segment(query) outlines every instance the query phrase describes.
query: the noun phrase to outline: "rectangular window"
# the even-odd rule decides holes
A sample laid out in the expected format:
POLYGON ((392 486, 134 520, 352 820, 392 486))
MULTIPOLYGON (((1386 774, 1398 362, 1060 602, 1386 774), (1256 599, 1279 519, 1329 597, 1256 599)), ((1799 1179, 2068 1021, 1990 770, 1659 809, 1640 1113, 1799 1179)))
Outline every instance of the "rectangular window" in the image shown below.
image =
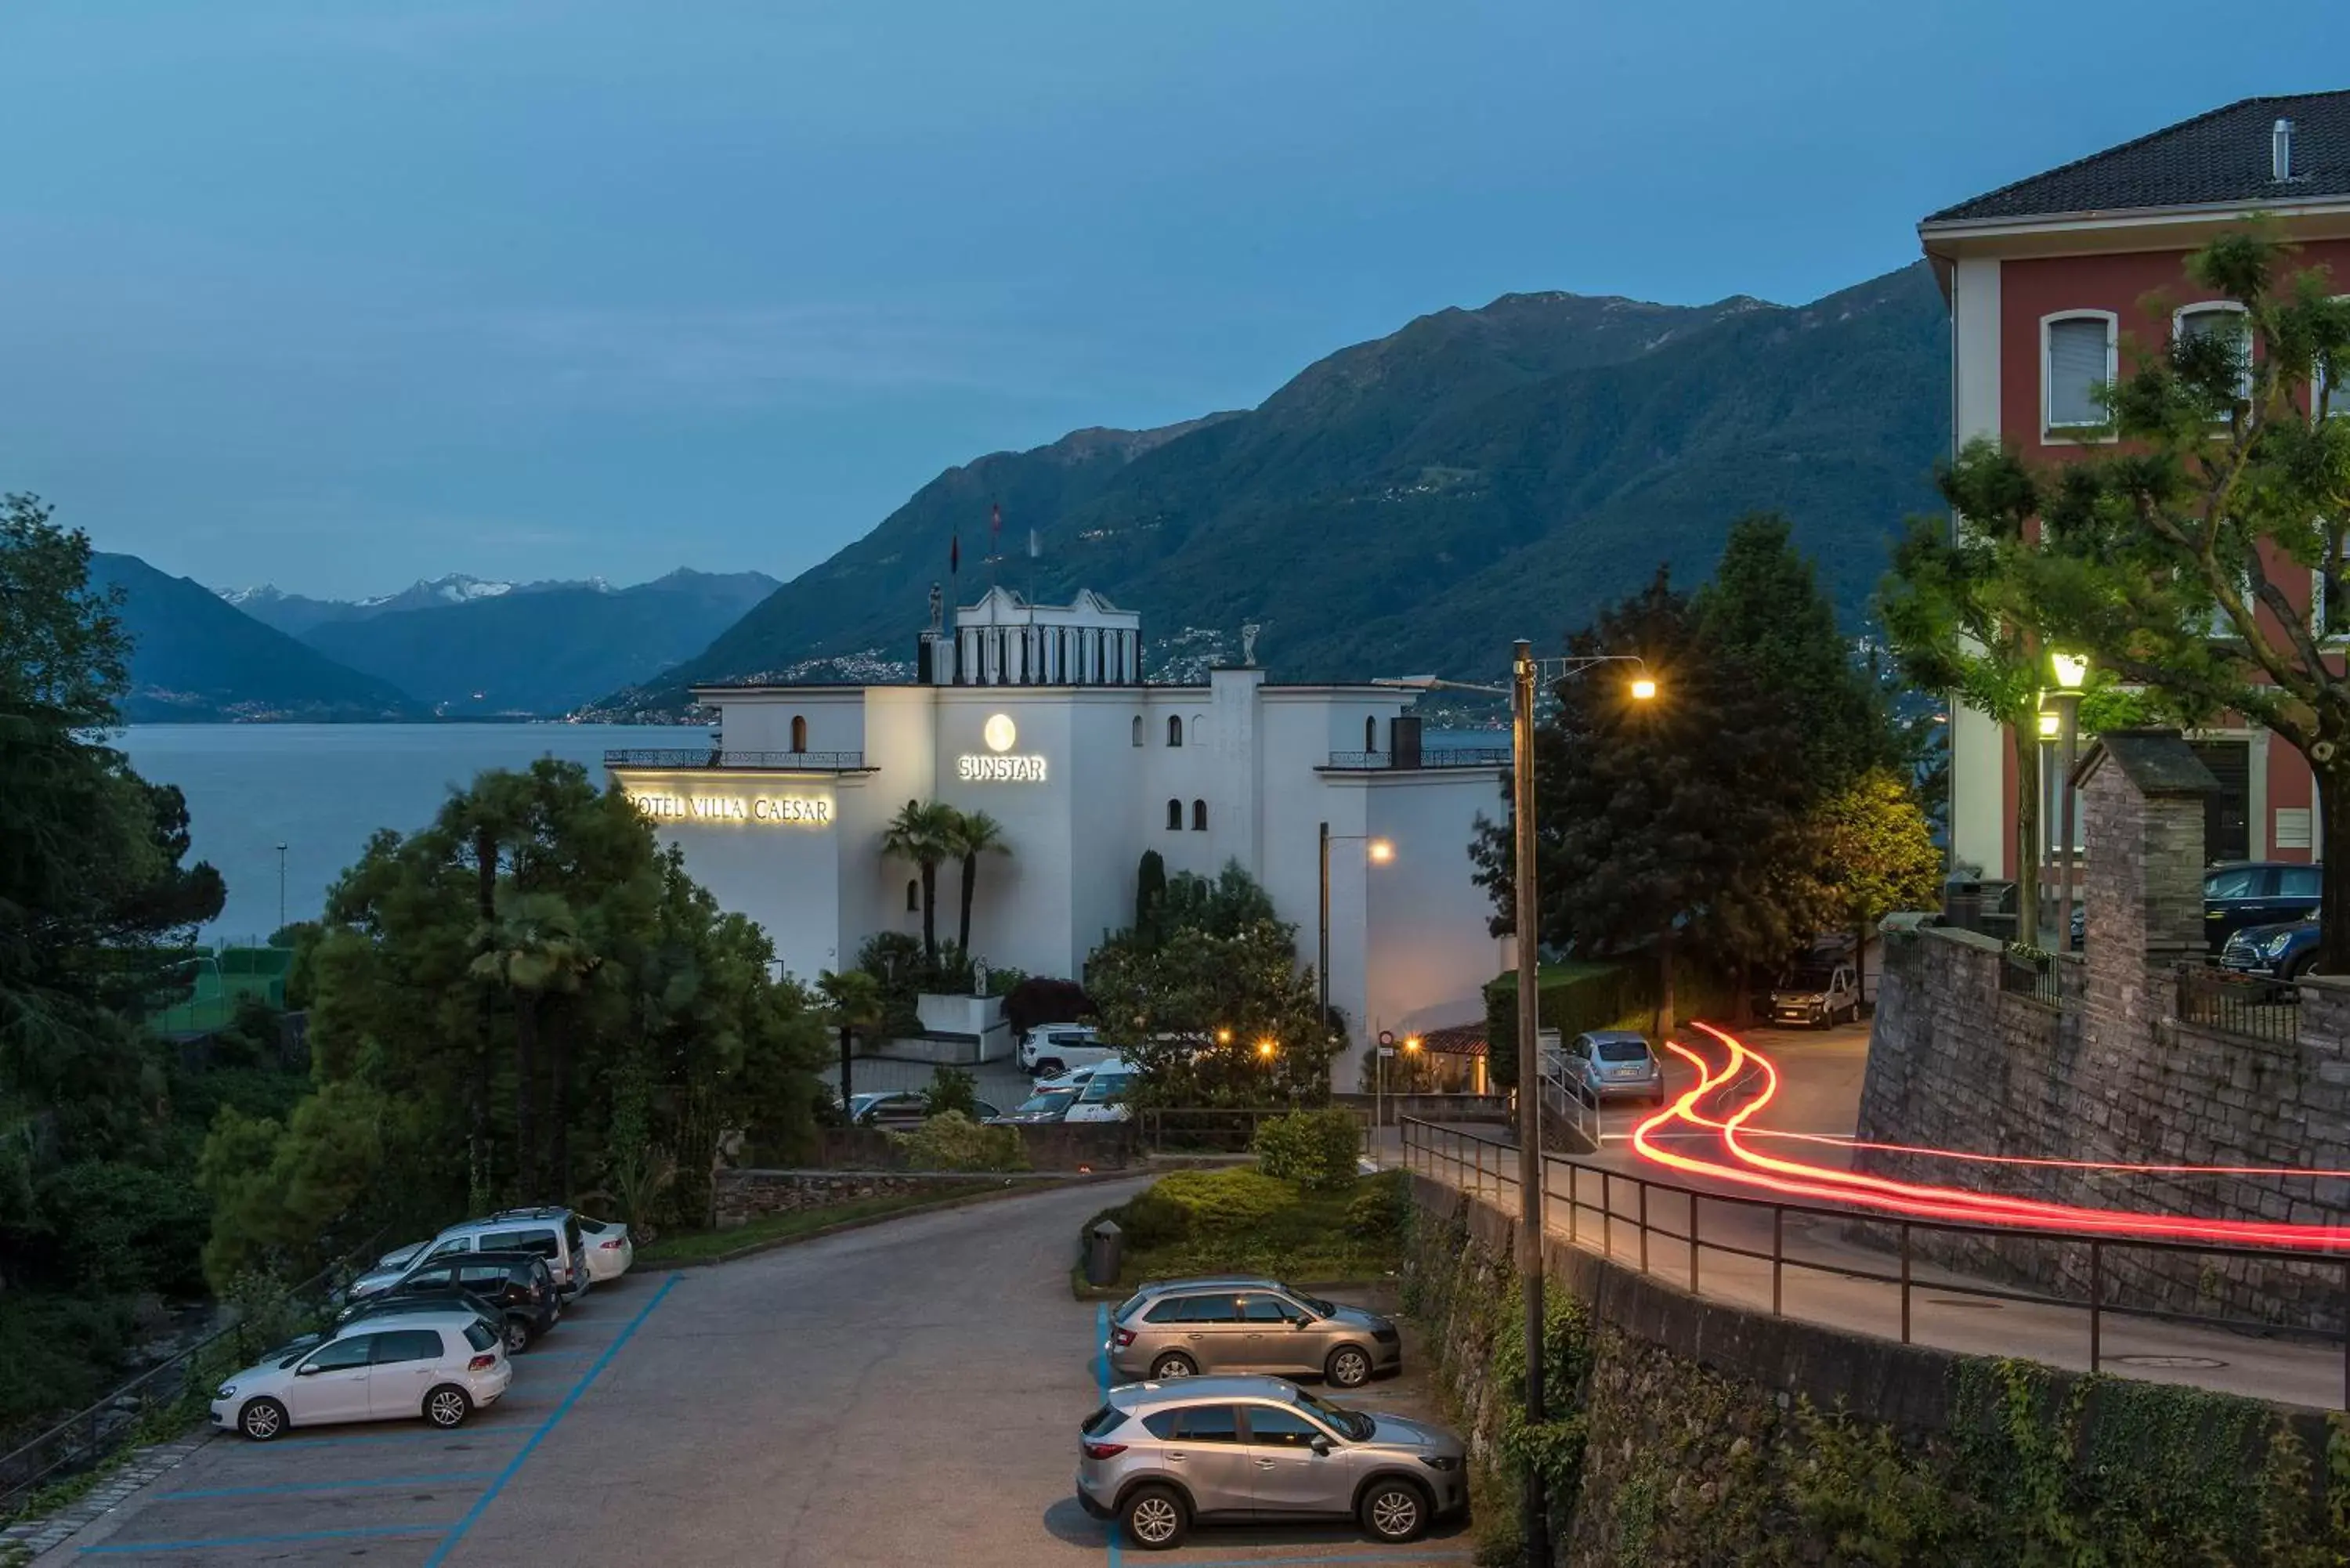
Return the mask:
POLYGON ((2249 400, 2252 389, 2251 347, 2249 319, 2244 311, 2227 306, 2185 308, 2176 317, 2175 330, 2184 338, 2222 338, 2230 344, 2239 363, 2238 399, 2249 400))
POLYGON ((486 1251, 524 1251, 552 1259, 559 1256, 560 1249, 556 1233, 550 1230, 492 1233, 483 1235, 481 1250, 486 1251))
POLYGON ((2319 899, 2323 895, 2323 872, 2321 867, 2286 867, 2279 872, 2278 898, 2319 899))
POLYGON ((2273 844, 2279 851, 2292 849, 2306 850, 2312 847, 2312 810, 2306 807, 2292 808, 2275 809, 2273 844))
POLYGON ((375 1336, 373 1365, 383 1365, 437 1359, 442 1353, 442 1340, 437 1330, 405 1330, 380 1334, 375 1336))
POLYGON ((467 1325, 463 1332, 467 1343, 474 1351, 486 1351, 498 1342, 498 1336, 484 1324, 477 1321, 467 1325))
POLYGON ((2108 422, 2108 414, 2097 400, 2096 390, 2112 377, 2112 324, 2108 318, 2082 317, 2056 320, 2047 323, 2046 410, 2049 429, 2102 427, 2108 422))
POLYGON ((1213 1405, 1188 1407, 1180 1412, 1175 1435, 1179 1439, 1193 1443, 1237 1444, 1240 1440, 1236 1407, 1229 1405, 1213 1405))

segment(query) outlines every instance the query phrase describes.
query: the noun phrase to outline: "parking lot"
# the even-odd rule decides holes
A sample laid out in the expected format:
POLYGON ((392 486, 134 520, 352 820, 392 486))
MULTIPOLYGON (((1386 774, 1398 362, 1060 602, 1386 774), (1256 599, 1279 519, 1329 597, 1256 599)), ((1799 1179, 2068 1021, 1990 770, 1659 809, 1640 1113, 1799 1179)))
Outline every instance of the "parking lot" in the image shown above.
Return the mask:
MULTIPOLYGON (((712 1270, 634 1275, 593 1292, 517 1364, 507 1398, 450 1434, 404 1421, 299 1430, 271 1445, 218 1437, 153 1486, 41 1560, 212 1568, 229 1563, 563 1563, 571 1568, 668 1562, 809 1568, 1163 1563, 1454 1565, 1469 1561, 1467 1527, 1454 1523, 1413 1547, 1382 1548, 1347 1526, 1203 1529, 1180 1552, 1147 1554, 1125 1546, 1076 1504, 1071 1484, 1079 1422, 1099 1402, 1102 1303, 1073 1301, 1065 1282, 1079 1225, 1139 1184, 1097 1184, 904 1218, 712 1270)), ((1417 1345, 1407 1340, 1407 1374, 1347 1397, 1367 1408, 1430 1413, 1417 1345)))

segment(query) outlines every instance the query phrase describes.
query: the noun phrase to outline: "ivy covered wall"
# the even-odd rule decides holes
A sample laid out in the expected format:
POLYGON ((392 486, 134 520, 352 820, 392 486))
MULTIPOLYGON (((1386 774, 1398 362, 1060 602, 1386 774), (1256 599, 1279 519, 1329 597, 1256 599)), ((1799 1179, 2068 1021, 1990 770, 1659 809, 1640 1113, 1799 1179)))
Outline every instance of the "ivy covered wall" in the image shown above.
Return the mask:
POLYGON ((1515 1397, 1523 1366, 1517 1280, 1503 1218, 1422 1180, 1406 1257, 1406 1304, 1425 1323, 1440 1383, 1472 1443, 1480 1561, 1515 1562, 1517 1478, 1531 1462, 1549 1479, 1557 1563, 1577 1568, 1724 1564, 2016 1568, 2316 1568, 2350 1562, 2350 1428, 2342 1417, 2190 1389, 1903 1346, 1707 1303, 1563 1245, 1551 1250, 1546 1352, 1552 1418, 1530 1428, 1515 1397))

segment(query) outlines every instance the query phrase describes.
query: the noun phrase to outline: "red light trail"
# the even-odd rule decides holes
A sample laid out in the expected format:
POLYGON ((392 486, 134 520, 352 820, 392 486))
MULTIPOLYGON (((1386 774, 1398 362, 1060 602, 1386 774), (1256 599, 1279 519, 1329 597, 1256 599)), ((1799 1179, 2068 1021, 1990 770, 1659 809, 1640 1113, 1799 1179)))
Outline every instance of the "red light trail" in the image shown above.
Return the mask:
POLYGON ((1677 1041, 1667 1044, 1698 1069, 1699 1083, 1637 1126, 1630 1139, 1639 1158, 1668 1168, 1790 1198, 1844 1204, 1900 1216, 2050 1231, 2079 1231, 2155 1240, 2319 1251, 2350 1247, 2350 1230, 2340 1226, 2210 1219, 2067 1204, 1877 1177, 1762 1153, 1748 1139, 1774 1137, 1985 1163, 2181 1174, 2343 1176, 2350 1173, 2258 1168, 2113 1164, 2001 1157, 1969 1152, 1858 1142, 1748 1128, 1747 1125, 1778 1093, 1778 1071, 1770 1059, 1725 1032, 1700 1023, 1697 1026, 1728 1052, 1720 1068, 1677 1041), (1657 1137, 1677 1125, 1716 1136, 1727 1160, 1691 1155, 1661 1145, 1657 1137), (1717 1116, 1699 1108, 1711 1096, 1731 1094, 1750 1077, 1760 1084, 1717 1116))

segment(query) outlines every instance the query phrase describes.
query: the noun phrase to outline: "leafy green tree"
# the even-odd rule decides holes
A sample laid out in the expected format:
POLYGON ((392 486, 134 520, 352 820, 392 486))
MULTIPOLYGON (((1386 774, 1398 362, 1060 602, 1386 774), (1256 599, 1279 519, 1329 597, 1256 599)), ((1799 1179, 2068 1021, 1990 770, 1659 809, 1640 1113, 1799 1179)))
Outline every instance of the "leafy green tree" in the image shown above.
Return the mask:
POLYGON ((1159 928, 1159 908, 1166 893, 1168 879, 1163 857, 1157 850, 1145 850, 1139 862, 1135 911, 1132 929, 1138 939, 1146 942, 1155 941, 1159 928))
POLYGON ((1321 1019, 1314 971, 1297 966, 1293 926, 1261 919, 1225 933, 1191 924, 1174 929, 1155 950, 1130 941, 1105 943, 1087 965, 1087 989, 1098 1009, 1100 1036, 1141 1066, 1137 1103, 1173 1106, 1268 1105, 1301 1101, 1319 1104, 1328 1096, 1330 1065, 1345 1043, 1321 1019))
MULTIPOLYGON (((1684 952, 1726 972, 1782 959, 1809 930, 1813 912, 1790 900, 1789 848, 1810 799, 1799 728, 1783 700, 1710 641, 1696 605, 1660 572, 1645 589, 1613 606, 1566 641, 1570 655, 1638 654, 1660 688, 1655 701, 1636 701, 1620 680, 1570 677, 1555 687, 1552 713, 1535 731, 1536 865, 1542 927, 1530 940, 1591 957, 1648 954, 1659 971, 1659 1031, 1673 1025, 1675 959, 1684 952)), ((1510 930, 1514 910, 1510 825, 1482 820, 1471 851, 1477 882, 1495 897, 1495 934, 1510 930)))
POLYGON ((937 875, 940 865, 958 853, 956 837, 957 815, 954 808, 943 803, 909 800, 884 827, 881 849, 884 857, 908 861, 918 867, 920 883, 923 951, 927 965, 936 967, 940 949, 936 933, 937 875))
POLYGON ((1270 894, 1234 859, 1230 859, 1212 879, 1190 872, 1180 873, 1169 882, 1157 908, 1156 930, 1161 941, 1180 931, 1195 930, 1227 939, 1263 924, 1279 922, 1270 894))
MULTIPOLYGON (((2117 445, 2088 448, 2060 466, 2043 467, 1984 441, 1962 450, 1945 487, 1957 508, 1994 548, 2017 618, 2047 643, 2079 652, 2191 718, 2234 711, 2283 737, 2307 759, 2318 784, 2325 869, 2320 971, 2350 971, 2350 685, 2339 648, 2350 630, 2350 422, 2334 419, 2338 383, 2350 365, 2350 307, 2323 267, 2293 269, 2293 248, 2262 227, 2225 234, 2185 260, 2188 281, 2241 307, 2241 331, 2173 332, 2161 348, 2133 344, 2131 369, 2103 395, 2117 445), (2304 606, 2298 587, 2314 581, 2315 603, 2304 606)), ((2168 300, 2148 300, 2160 331, 2168 300)))
POLYGON ((947 808, 952 812, 949 846, 961 863, 960 904, 957 946, 964 955, 970 955, 972 910, 980 857, 983 854, 1010 855, 1010 846, 1002 825, 983 811, 966 812, 947 808))
POLYGON ((885 1003, 880 981, 862 970, 820 972, 816 986, 823 1003, 823 1019, 837 1033, 839 1054, 839 1094, 844 1108, 851 1094, 853 1044, 855 1037, 878 1028, 883 1023, 885 1003))
POLYGON ((2015 763, 2013 855, 2022 874, 2018 889, 2019 932, 2028 938, 2039 930, 2037 878, 2032 870, 2040 864, 2039 757, 2036 725, 2042 690, 2050 682, 2040 641, 2022 618, 2011 570, 2022 546, 2019 530, 1985 525, 1991 514, 1974 509, 2002 504, 1979 487, 1946 472, 1940 483, 1961 514, 1959 522, 1929 517, 1913 518, 1895 548, 1892 569, 1880 590, 1879 607, 1898 667, 1919 689, 1949 693, 1959 704, 1982 713, 2002 729, 2015 763))
POLYGON ((1856 939, 1856 951, 1864 950, 1870 932, 1890 912, 1931 908, 1938 898, 1942 859, 1929 824, 1910 785, 1891 769, 1879 766, 1866 773, 1820 804, 1810 819, 1814 836, 1813 855, 1820 904, 1856 939))
POLYGON ((922 1091, 923 1112, 924 1117, 933 1117, 952 1111, 970 1120, 977 1120, 977 1089, 974 1075, 962 1068, 941 1065, 934 1072, 931 1081, 922 1091))
MULTIPOLYGON (((494 979, 508 989, 514 1019, 516 1145, 520 1158, 519 1183, 526 1199, 545 1195, 535 1118, 535 1085, 537 1080, 542 1034, 550 1017, 560 1017, 559 999, 576 992, 601 961, 582 939, 578 920, 561 894, 517 892, 511 886, 499 889, 494 902, 497 918, 485 951, 474 959, 468 971, 478 978, 494 979)), ((547 1041, 546 1060, 556 1197, 567 1201, 567 1051, 559 1032, 547 1041)))

